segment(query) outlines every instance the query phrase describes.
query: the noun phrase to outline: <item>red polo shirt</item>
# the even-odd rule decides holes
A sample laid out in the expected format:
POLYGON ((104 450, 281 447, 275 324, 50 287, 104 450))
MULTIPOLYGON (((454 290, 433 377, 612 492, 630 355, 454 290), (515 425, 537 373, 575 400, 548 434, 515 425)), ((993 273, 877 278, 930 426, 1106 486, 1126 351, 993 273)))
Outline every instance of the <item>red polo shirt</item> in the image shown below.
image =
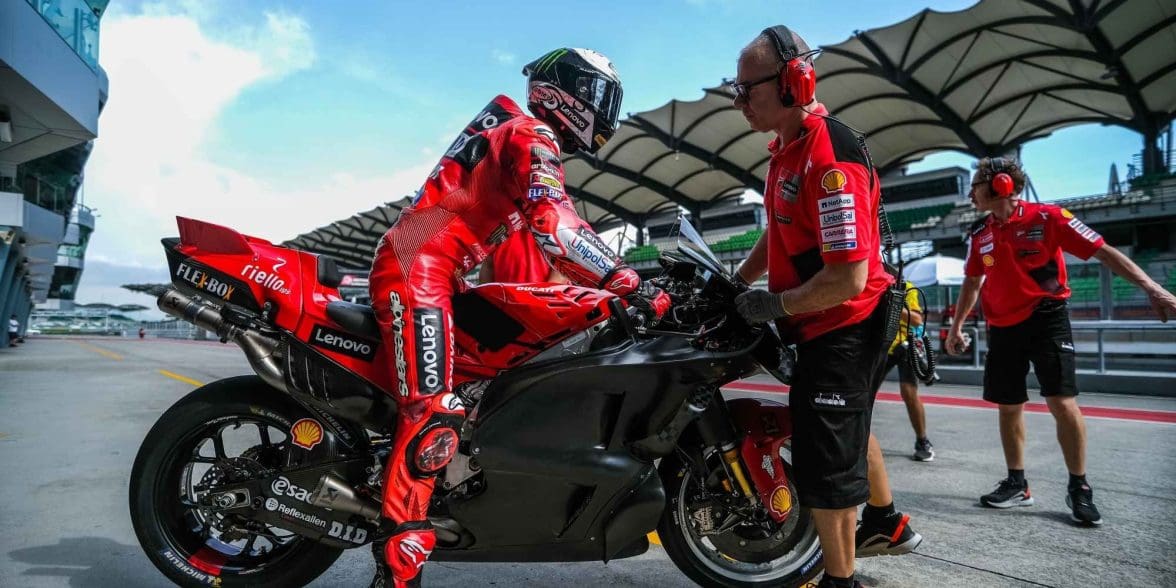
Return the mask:
MULTIPOLYGON (((768 221, 768 289, 775 293, 796 287, 812 278, 825 264, 868 260, 869 273, 865 289, 852 299, 822 311, 797 315, 778 323, 782 330, 797 342, 808 341, 830 331, 862 321, 870 315, 892 278, 883 269, 878 226, 878 205, 880 198, 880 181, 868 166, 865 153, 852 132, 844 126, 819 116, 811 115, 804 120, 801 135, 783 147, 778 138, 770 143, 771 158, 763 194, 768 221)), ((818 105, 815 114, 828 114, 823 105, 818 105)))
POLYGON ((1070 295, 1063 251, 1085 260, 1090 258, 1106 242, 1098 233, 1084 224, 1067 210, 1055 205, 1020 202, 1007 222, 1001 223, 990 215, 974 224, 971 230, 971 239, 965 270, 967 277, 986 276, 981 292, 982 309, 989 324, 1001 327, 1015 325, 1027 319, 1042 299, 1068 299, 1070 295))

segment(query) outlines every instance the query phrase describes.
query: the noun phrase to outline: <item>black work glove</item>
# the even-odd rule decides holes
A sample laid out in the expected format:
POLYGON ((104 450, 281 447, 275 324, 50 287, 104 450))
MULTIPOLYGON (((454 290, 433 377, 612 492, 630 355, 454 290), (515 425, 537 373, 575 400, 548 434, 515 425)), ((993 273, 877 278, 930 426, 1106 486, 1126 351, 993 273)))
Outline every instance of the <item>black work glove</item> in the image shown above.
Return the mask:
POLYGON ((768 322, 791 314, 783 306, 781 295, 773 293, 760 289, 752 289, 738 295, 735 300, 736 309, 743 318, 750 324, 758 324, 768 322))

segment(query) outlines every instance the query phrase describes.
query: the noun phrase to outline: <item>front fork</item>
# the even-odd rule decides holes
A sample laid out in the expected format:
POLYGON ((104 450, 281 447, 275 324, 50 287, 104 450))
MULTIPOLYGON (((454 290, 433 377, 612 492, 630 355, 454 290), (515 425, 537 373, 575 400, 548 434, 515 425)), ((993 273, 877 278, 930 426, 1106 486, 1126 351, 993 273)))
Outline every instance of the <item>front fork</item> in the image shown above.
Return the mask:
MULTIPOLYGON (((790 437, 791 423, 787 407, 773 402, 755 399, 741 399, 725 402, 719 392, 715 389, 713 399, 696 423, 703 446, 717 448, 730 480, 734 481, 734 487, 725 488, 730 492, 737 492, 753 507, 763 506, 774 520, 781 523, 793 509, 795 503, 785 472, 780 450, 790 437)), ((723 480, 725 487, 731 483, 727 480, 723 480)))
MULTIPOLYGON (((720 392, 716 389, 709 406, 702 414, 696 423, 703 446, 716 448, 720 454, 729 479, 735 481, 735 488, 727 488, 728 491, 738 490, 752 506, 758 505, 757 495, 748 478, 746 471, 741 462, 739 452, 739 435, 732 423, 731 418, 720 392)), ((725 480, 723 485, 729 485, 729 481, 725 480)))

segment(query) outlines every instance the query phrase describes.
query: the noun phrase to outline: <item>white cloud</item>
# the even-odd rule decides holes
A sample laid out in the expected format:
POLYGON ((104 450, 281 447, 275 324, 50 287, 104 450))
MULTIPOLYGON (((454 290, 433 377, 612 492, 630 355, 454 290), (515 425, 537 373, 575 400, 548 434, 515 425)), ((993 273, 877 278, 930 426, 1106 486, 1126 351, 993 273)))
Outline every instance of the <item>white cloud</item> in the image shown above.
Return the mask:
POLYGON ((515 63, 517 58, 516 54, 499 49, 494 49, 491 53, 492 59, 500 64, 507 65, 511 65, 515 63))
MULTIPOLYGON (((87 257, 133 267, 160 267, 165 264, 158 238, 176 234, 174 215, 188 216, 223 224, 277 242, 413 192, 435 164, 431 156, 385 176, 359 179, 344 173, 323 177, 294 192, 277 190, 270 179, 214 161, 204 150, 221 114, 251 86, 271 82, 314 65, 316 55, 309 25, 297 15, 270 13, 257 25, 236 25, 224 34, 209 34, 207 5, 195 12, 173 6, 152 5, 135 14, 111 11, 103 23, 102 64, 110 77, 110 99, 102 115, 96 147, 86 169, 86 203, 99 209, 100 214, 87 257)), ((78 298, 87 299, 86 284, 103 284, 102 263, 86 270, 78 298)))

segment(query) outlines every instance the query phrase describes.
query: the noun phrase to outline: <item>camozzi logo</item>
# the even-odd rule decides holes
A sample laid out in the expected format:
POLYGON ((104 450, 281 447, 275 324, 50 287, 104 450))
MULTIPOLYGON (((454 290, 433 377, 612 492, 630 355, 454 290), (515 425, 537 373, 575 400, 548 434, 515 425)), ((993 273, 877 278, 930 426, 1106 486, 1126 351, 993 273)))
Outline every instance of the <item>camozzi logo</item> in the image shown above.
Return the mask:
POLYGON ((213 294, 227 301, 236 288, 229 284, 209 275, 205 270, 194 267, 186 263, 181 262, 177 267, 175 275, 180 278, 191 284, 199 290, 213 294))
POLYGON ((270 271, 266 271, 255 265, 251 264, 247 265, 242 269, 241 276, 270 290, 283 294, 289 294, 290 290, 287 286, 286 282, 279 276, 278 270, 287 263, 284 259, 279 258, 272 266, 270 271))

